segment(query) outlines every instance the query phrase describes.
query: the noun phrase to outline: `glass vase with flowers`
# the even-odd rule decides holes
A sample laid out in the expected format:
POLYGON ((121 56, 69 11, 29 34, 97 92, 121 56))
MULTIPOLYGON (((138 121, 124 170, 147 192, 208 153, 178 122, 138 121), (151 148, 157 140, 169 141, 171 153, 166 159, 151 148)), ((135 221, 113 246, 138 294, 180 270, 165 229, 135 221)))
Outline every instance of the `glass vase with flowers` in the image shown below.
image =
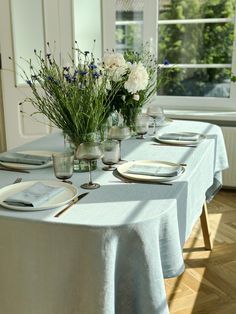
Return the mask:
POLYGON ((152 97, 156 94, 160 83, 163 77, 162 73, 162 67, 158 65, 156 57, 147 49, 139 53, 132 51, 127 51, 123 54, 115 52, 106 52, 103 59, 103 66, 105 70, 108 70, 111 75, 111 81, 110 83, 112 87, 109 92, 110 92, 115 88, 119 88, 112 100, 110 110, 112 111, 116 111, 123 116, 124 124, 129 127, 133 131, 135 131, 135 124, 138 115, 142 110, 143 105, 149 102, 152 97))
MULTIPOLYGON (((47 46, 49 52, 44 57, 41 51, 34 51, 36 60, 37 67, 34 67, 31 60, 26 60, 29 68, 29 75, 23 70, 23 76, 32 91, 33 96, 25 99, 23 103, 27 102, 32 104, 36 110, 32 115, 36 113, 43 113, 53 125, 62 130, 64 135, 76 151, 78 146, 83 142, 93 141, 95 136, 99 131, 107 118, 115 94, 118 90, 118 85, 111 90, 110 86, 111 75, 109 71, 97 63, 93 54, 87 51, 81 51, 77 45, 74 49, 75 57, 70 57, 70 64, 63 67, 57 64, 55 57, 51 52, 49 42, 47 46)), ((75 163, 77 162, 75 157, 75 163)))

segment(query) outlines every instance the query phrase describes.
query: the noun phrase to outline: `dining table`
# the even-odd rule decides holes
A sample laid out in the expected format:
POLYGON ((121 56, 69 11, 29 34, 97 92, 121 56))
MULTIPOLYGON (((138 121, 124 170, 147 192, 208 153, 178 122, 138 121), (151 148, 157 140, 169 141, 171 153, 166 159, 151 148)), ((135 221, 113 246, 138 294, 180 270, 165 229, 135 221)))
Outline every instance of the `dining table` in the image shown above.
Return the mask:
MULTIPOLYGON (((0 206, 0 313, 6 314, 169 314, 165 288, 165 278, 176 277, 184 272, 185 266, 182 253, 184 244, 191 232, 194 225, 201 215, 203 204, 211 199, 222 183, 222 171, 228 167, 227 155, 223 136, 220 127, 206 122, 177 120, 168 120, 168 123, 158 127, 158 133, 179 132, 195 132, 204 136, 197 146, 171 145, 158 142, 153 134, 147 134, 144 139, 138 139, 134 136, 121 142, 121 157, 128 161, 142 160, 171 162, 183 166, 183 171, 175 180, 166 182, 124 180, 111 171, 104 171, 102 161, 98 161, 96 170, 92 171, 93 181, 100 183, 100 188, 88 191, 88 194, 57 217, 64 206, 37 211, 24 211, 14 210, 0 206)), ((32 181, 56 180, 52 166, 31 170, 27 173, 0 170, 0 190, 13 183, 17 176, 22 177, 22 182, 32 181)), ((39 151, 58 152, 64 149, 63 136, 61 132, 56 132, 11 150, 15 152, 39 151)), ((70 180, 78 189, 79 194, 87 192, 79 186, 88 180, 88 172, 75 172, 70 180)))

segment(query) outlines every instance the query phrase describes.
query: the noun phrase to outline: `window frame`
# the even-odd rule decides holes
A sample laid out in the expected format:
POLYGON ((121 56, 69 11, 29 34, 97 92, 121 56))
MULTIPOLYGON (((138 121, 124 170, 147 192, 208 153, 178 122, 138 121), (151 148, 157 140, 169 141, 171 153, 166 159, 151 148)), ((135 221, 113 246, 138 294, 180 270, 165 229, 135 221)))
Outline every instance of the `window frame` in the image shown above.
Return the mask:
MULTIPOLYGON (((157 96, 158 99, 161 105, 167 109, 176 110, 214 111, 236 111, 236 83, 230 82, 230 98, 212 97, 180 96, 157 96)), ((148 42, 157 44, 153 45, 153 53, 157 54, 158 40, 158 26, 167 22, 163 20, 158 20, 159 4, 159 0, 144 0, 143 41, 144 46, 148 42)), ((110 50, 116 48, 115 37, 115 27, 116 23, 115 18, 115 0, 102 0, 102 7, 103 13, 102 17, 103 21, 103 50, 109 49, 110 50)), ((234 36, 234 40, 232 56, 232 72, 236 75, 236 36, 234 36)), ((181 20, 181 23, 189 23, 187 22, 196 23, 203 22, 203 19, 187 20, 181 20)), ((235 6, 234 27, 234 34, 236 34, 236 8, 235 6)), ((171 23, 175 24, 175 22, 180 20, 172 20, 167 23, 171 23)), ((188 67, 198 67, 198 65, 185 65, 188 67)), ((219 19, 215 19, 210 22, 215 22, 219 19)), ((214 66, 210 64, 206 66, 214 66)), ((218 66, 222 68, 222 65, 218 66)))

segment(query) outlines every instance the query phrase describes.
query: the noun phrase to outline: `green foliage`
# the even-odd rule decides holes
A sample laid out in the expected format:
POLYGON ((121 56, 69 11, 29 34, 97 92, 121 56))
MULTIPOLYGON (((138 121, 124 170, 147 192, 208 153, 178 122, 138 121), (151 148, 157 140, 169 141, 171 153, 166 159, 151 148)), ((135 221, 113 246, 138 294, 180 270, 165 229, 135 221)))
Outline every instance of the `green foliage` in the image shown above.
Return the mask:
MULTIPOLYGON (((166 25, 161 25, 159 29, 159 59, 168 59, 171 64, 192 64, 231 63, 232 55, 232 49, 234 37, 234 23, 207 23, 205 24, 188 24, 166 25)), ((222 82, 230 77, 230 72, 227 68, 221 69, 213 68, 194 70, 181 70, 176 68, 172 73, 172 78, 162 92, 163 94, 184 95, 192 94, 199 95, 204 95, 209 85, 222 82)), ((170 5, 166 7, 164 11, 160 14, 161 19, 185 19, 208 18, 217 18, 233 17, 235 1, 231 0, 172 0, 170 5)))
POLYGON ((24 102, 29 102, 33 104, 38 113, 42 113, 55 125, 65 133, 75 145, 87 140, 87 135, 91 133, 99 131, 106 118, 109 107, 116 92, 115 88, 108 95, 107 87, 109 83, 109 77, 105 70, 98 67, 95 63, 93 55, 88 52, 83 53, 76 47, 78 58, 75 63, 72 57, 70 66, 60 67, 56 62, 54 56, 50 53, 44 58, 40 52, 35 51, 35 57, 39 65, 39 70, 32 66, 31 60, 26 60, 30 70, 30 76, 23 71, 23 76, 33 92, 33 97, 26 98, 24 102))

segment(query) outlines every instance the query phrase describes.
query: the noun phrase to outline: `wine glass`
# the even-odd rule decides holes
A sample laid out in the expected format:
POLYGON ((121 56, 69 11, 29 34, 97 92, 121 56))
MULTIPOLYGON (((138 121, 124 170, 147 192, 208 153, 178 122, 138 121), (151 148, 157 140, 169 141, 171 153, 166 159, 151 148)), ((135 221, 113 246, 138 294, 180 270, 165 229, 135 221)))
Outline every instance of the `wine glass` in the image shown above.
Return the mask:
POLYGON ((130 137, 130 129, 128 127, 120 126, 112 126, 109 131, 109 137, 110 139, 114 139, 118 141, 119 143, 119 159, 118 163, 122 163, 126 161, 124 160, 122 160, 121 157, 121 141, 130 137))
POLYGON ((57 178, 63 182, 71 183, 73 182, 67 180, 72 177, 73 173, 74 163, 74 154, 75 153, 66 151, 67 152, 63 152, 57 153, 52 154, 53 164, 54 173, 56 177, 57 178))
POLYGON ((103 142, 102 143, 103 154, 102 159, 103 164, 108 165, 102 168, 102 169, 106 171, 111 171, 116 169, 117 168, 113 166, 117 163, 118 163, 120 154, 120 151, 119 142, 116 140, 109 139, 103 142))
POLYGON ((144 135, 147 134, 148 130, 148 116, 145 114, 142 113, 138 115, 135 122, 135 128, 137 135, 137 139, 144 139, 144 135))
POLYGON ((156 130, 158 123, 158 122, 162 122, 165 118, 163 108, 158 105, 157 103, 151 103, 147 109, 147 112, 148 116, 152 117, 154 121, 154 127, 153 134, 156 134, 156 130))
POLYGON ((89 170, 89 182, 87 183, 82 184, 81 187, 85 189, 96 189, 100 187, 100 184, 92 182, 92 174, 91 172, 92 162, 102 157, 102 152, 100 146, 100 144, 96 142, 84 142, 79 145, 78 149, 76 154, 78 159, 87 161, 88 162, 89 170))

